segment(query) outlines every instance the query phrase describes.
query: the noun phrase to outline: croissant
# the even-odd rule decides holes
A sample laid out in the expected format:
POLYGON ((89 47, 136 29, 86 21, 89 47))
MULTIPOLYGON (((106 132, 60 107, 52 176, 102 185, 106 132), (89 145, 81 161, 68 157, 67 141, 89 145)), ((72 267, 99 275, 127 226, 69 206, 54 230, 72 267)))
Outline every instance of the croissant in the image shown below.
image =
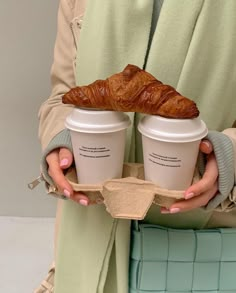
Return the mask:
POLYGON ((194 118, 199 115, 199 111, 195 103, 191 100, 179 94, 174 88, 159 81, 149 73, 134 65, 128 64, 122 72, 115 74, 104 80, 98 80, 86 86, 79 86, 72 89, 62 97, 62 102, 66 104, 73 104, 78 107, 89 108, 96 108, 106 110, 111 110, 125 112, 137 112, 161 116, 169 118, 177 118, 182 119, 189 118, 194 118))

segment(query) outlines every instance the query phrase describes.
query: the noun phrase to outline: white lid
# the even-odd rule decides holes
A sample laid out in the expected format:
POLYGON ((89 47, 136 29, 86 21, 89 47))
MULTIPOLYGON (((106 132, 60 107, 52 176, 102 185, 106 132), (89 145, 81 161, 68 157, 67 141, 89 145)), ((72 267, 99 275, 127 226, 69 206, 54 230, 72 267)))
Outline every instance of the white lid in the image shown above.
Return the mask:
POLYGON ((176 143, 185 142, 189 142, 199 140, 206 136, 208 132, 207 128, 205 124, 199 117, 192 119, 180 119, 166 118, 155 115, 147 115, 141 119, 138 125, 138 130, 145 136, 162 141, 171 142, 178 142, 176 143))
POLYGON ((127 128, 130 124, 130 120, 128 116, 122 112, 98 110, 94 109, 91 110, 89 109, 74 108, 70 115, 66 119, 65 126, 69 129, 74 131, 90 133, 107 133, 122 130, 127 128))

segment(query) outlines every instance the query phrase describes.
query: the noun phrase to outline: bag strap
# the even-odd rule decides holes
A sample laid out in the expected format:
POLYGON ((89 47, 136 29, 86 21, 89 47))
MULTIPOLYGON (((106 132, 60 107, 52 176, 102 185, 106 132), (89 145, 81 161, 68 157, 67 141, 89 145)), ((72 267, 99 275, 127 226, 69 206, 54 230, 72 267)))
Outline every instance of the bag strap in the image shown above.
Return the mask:
MULTIPOLYGON (((192 229, 205 229, 204 228, 208 222, 211 216, 212 216, 212 212, 207 212, 199 214, 199 218, 198 219, 194 221, 194 224, 195 228, 192 229), (195 227, 197 226, 197 228, 195 227)), ((142 221, 144 220, 133 220, 132 223, 132 229, 139 232, 140 231, 140 227, 143 223, 144 225, 146 224, 142 221)), ((183 229, 185 228, 180 228, 183 229)), ((186 229, 188 229, 187 227, 186 229)), ((174 220, 173 221, 174 223, 174 220)))

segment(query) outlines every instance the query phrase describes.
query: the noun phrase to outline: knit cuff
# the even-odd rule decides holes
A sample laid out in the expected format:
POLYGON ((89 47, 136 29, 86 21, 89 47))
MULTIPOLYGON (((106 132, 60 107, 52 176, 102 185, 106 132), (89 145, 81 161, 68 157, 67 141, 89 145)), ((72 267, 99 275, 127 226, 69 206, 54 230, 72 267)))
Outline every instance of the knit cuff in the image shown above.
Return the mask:
POLYGON ((41 162, 41 169, 45 180, 51 185, 53 185, 53 181, 51 177, 49 176, 48 171, 48 165, 46 159, 47 155, 52 151, 58 148, 62 148, 63 147, 69 149, 72 153, 72 145, 70 136, 70 132, 68 129, 64 129, 64 130, 58 133, 51 141, 47 147, 44 151, 41 162))
MULTIPOLYGON (((225 200, 226 200, 232 190, 234 186, 234 155, 233 146, 231 141, 229 137, 224 134, 220 132, 214 131, 210 131, 206 138, 212 143, 216 159, 218 166, 219 173, 218 182, 218 192, 208 203, 204 208, 207 210, 215 209, 219 205, 225 200)), ((204 174, 206 161, 204 156, 199 156, 199 170, 202 176, 204 174)))

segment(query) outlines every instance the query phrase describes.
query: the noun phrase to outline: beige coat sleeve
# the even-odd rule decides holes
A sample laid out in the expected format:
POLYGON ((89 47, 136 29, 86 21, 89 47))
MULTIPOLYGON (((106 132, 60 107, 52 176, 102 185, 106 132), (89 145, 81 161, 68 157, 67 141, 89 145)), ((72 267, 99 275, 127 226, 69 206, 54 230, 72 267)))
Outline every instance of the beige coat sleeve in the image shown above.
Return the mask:
POLYGON ((62 105, 61 96, 75 86, 74 64, 76 53, 76 48, 74 38, 72 32, 71 25, 74 15, 73 1, 61 0, 59 6, 58 15, 57 34, 54 51, 54 58, 51 70, 51 79, 52 91, 50 96, 41 106, 39 112, 39 138, 41 142, 43 151, 45 149, 53 137, 54 137, 65 128, 64 123, 66 117, 73 107, 63 104, 62 105))

